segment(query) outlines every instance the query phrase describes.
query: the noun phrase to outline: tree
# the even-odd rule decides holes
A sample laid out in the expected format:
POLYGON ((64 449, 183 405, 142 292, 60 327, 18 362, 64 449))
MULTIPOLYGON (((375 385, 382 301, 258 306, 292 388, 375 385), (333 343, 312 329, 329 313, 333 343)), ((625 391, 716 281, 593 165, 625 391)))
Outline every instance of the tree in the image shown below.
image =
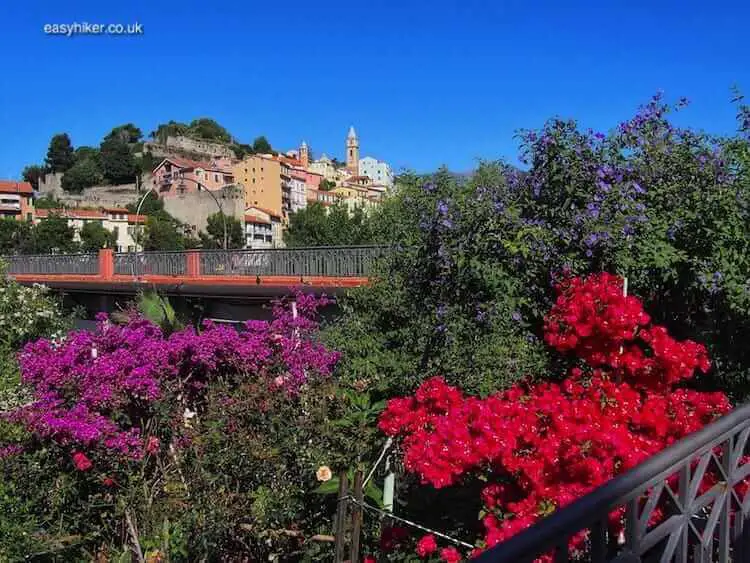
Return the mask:
POLYGON ((179 230, 179 226, 175 221, 161 218, 154 216, 149 216, 146 221, 145 233, 143 243, 143 249, 147 251, 164 250, 169 251, 184 250, 184 242, 183 237, 179 230))
POLYGON ((53 251, 66 252, 72 252, 77 249, 77 245, 74 241, 74 228, 68 224, 68 219, 59 215, 53 214, 32 228, 32 245, 33 252, 40 253, 48 253, 53 251))
POLYGON ((80 162, 84 160, 89 159, 96 163, 99 167, 100 163, 100 153, 99 149, 95 147, 85 146, 80 146, 75 149, 74 153, 76 162, 80 162))
POLYGON ((45 162, 48 169, 51 173, 66 172, 75 162, 73 147, 70 138, 67 133, 63 133, 55 135, 51 138, 45 162))
POLYGON ((158 125, 156 130, 152 131, 149 136, 158 142, 163 145, 166 144, 167 138, 185 135, 188 133, 189 125, 187 124, 171 120, 167 123, 158 125))
POLYGON ((224 242, 224 222, 226 219, 227 237, 227 248, 236 249, 244 247, 244 238, 241 223, 236 217, 224 215, 220 211, 208 217, 207 222, 206 233, 200 233, 203 248, 223 248, 224 242))
POLYGON ((12 218, 8 217, 0 219, 0 255, 10 255, 20 253, 28 246, 30 237, 31 227, 30 223, 12 218))
POLYGON ((112 137, 103 141, 100 148, 102 167, 103 174, 106 180, 115 185, 134 182, 138 173, 138 166, 128 144, 118 137, 112 137))
POLYGON ((199 118, 192 121, 189 126, 189 135, 193 137, 225 143, 231 143, 232 137, 228 131, 214 120, 209 118, 199 118))
POLYGON ((105 136, 104 140, 116 138, 128 144, 134 144, 139 142, 143 136, 141 129, 130 123, 129 123, 113 128, 110 133, 105 136))
POLYGON ((62 188, 66 191, 74 193, 80 193, 86 188, 103 183, 104 178, 99 167, 93 158, 83 158, 64 173, 61 183, 62 188))
POLYGON ((63 203, 52 196, 47 195, 42 197, 41 197, 34 200, 34 207, 37 209, 61 209, 65 207, 63 203))
POLYGON ((80 232, 81 244, 81 250, 85 252, 95 252, 103 248, 114 248, 117 243, 117 236, 114 232, 104 228, 101 223, 93 221, 87 221, 84 225, 80 232))
POLYGON ((239 159, 243 159, 246 155, 254 154, 254 151, 252 145, 240 143, 236 143, 231 146, 231 148, 234 153, 235 157, 239 159))
POLYGON ((29 165, 24 168, 22 172, 22 176, 24 181, 29 182, 32 186, 33 190, 38 191, 39 187, 39 181, 44 175, 45 171, 44 167, 37 165, 29 165))
POLYGON ((147 195, 142 196, 143 200, 138 210, 140 200, 127 204, 126 207, 130 213, 139 213, 143 215, 152 216, 162 220, 170 220, 174 221, 174 218, 165 211, 163 201, 158 196, 155 191, 151 190, 147 195))
POLYGON ((270 143, 265 136, 258 136, 253 142, 253 153, 265 154, 274 153, 273 149, 270 143))
POLYGON ((362 208, 356 208, 352 211, 343 203, 338 203, 328 208, 317 202, 313 202, 303 209, 294 213, 290 216, 289 227, 284 234, 285 243, 289 246, 326 246, 372 244, 374 237, 374 230, 372 222, 362 208))
POLYGON ((319 190, 326 191, 328 191, 335 188, 337 184, 333 181, 327 180, 328 179, 324 179, 320 182, 319 189, 319 190))

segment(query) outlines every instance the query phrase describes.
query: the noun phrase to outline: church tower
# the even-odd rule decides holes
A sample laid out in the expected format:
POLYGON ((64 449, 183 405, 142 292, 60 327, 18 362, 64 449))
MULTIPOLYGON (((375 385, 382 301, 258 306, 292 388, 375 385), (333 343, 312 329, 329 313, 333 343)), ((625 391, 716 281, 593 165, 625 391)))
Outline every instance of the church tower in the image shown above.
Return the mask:
POLYGON ((357 136, 353 126, 350 127, 346 142, 346 167, 353 176, 359 176, 359 144, 357 136))
POLYGON ((300 144, 298 158, 305 169, 309 166, 309 150, 308 146, 305 141, 302 141, 301 146, 300 144))

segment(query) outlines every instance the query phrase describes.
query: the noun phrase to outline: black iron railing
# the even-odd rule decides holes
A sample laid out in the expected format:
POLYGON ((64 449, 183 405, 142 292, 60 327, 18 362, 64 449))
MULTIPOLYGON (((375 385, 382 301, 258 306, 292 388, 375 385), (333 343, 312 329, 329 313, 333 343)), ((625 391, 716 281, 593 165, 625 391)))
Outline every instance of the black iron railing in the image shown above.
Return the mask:
POLYGON ((750 476, 750 461, 746 461, 750 428, 750 404, 746 404, 682 440, 519 534, 482 554, 476 561, 480 563, 525 563, 552 552, 556 562, 578 561, 627 563, 634 562, 724 563, 750 561, 750 497, 743 482, 750 476), (608 524, 609 514, 623 507, 625 515, 623 535, 612 533, 608 524), (584 546, 576 553, 570 553, 569 540, 581 531, 586 535, 584 546), (714 484, 704 492, 699 492, 708 474, 714 484), (664 513, 653 519, 657 508, 664 513))

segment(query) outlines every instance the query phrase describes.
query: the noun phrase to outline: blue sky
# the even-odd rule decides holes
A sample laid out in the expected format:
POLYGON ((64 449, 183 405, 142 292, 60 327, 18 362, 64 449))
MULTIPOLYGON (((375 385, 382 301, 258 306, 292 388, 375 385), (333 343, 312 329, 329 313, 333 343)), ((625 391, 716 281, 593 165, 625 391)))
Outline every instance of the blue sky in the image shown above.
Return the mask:
POLYGON ((671 100, 686 95, 692 103, 678 121, 717 133, 733 131, 734 108, 729 104, 731 86, 737 84, 750 94, 750 43, 747 36, 750 2, 645 0, 531 1, 476 0, 270 1, 48 1, 4 2, 0 38, 0 127, 0 178, 16 178, 25 164, 43 161, 50 135, 68 131, 75 145, 96 144, 114 125, 133 121, 147 133, 167 119, 186 121, 202 116, 214 117, 243 142, 264 133, 276 148, 293 148, 304 138, 316 153, 342 157, 345 134, 352 123, 358 129, 362 153, 387 160, 395 167, 429 171, 444 163, 457 172, 472 168, 478 158, 504 158, 514 161, 517 153, 516 129, 538 127, 550 116, 576 117, 586 127, 609 130, 660 88, 671 100), (62 37, 44 35, 43 24, 72 22, 143 23, 144 35, 135 37, 90 36, 62 37))

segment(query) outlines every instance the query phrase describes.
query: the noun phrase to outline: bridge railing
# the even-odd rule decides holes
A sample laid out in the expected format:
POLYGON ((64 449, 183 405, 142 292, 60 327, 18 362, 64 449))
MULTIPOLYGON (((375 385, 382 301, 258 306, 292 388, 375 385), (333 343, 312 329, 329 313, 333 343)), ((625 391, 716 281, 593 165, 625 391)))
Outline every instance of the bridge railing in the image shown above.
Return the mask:
POLYGON ((88 254, 70 254, 20 255, 0 257, 0 261, 6 264, 6 271, 10 274, 59 274, 98 275, 98 254, 88 254))
POLYGON ((230 250, 200 251, 200 271, 202 275, 298 276, 365 277, 371 273, 373 261, 383 253, 383 248, 375 246, 361 246, 359 247, 324 247, 262 250, 230 250))
POLYGON ((106 280, 116 276, 162 276, 181 277, 218 276, 346 277, 367 278, 372 272, 374 261, 388 250, 380 246, 337 246, 259 250, 193 250, 182 252, 159 251, 155 252, 115 253, 110 249, 104 249, 95 254, 14 256, 0 257, 8 265, 7 272, 13 275, 38 275, 81 274, 97 276, 106 280))
POLYGON ((750 435, 750 404, 746 404, 682 440, 524 531, 489 550, 475 560, 479 563, 528 563, 547 553, 554 552, 554 562, 579 561, 629 563, 657 561, 666 562, 750 562, 750 496, 745 481, 750 474, 748 439, 750 435), (610 516, 619 510, 624 513, 624 535, 613 534, 609 526, 610 516), (582 532, 586 538, 577 553, 570 553, 569 540, 582 532))
POLYGON ((177 276, 185 276, 187 271, 187 253, 183 252, 155 251, 154 252, 132 253, 114 253, 114 275, 131 275, 135 276, 150 275, 177 276))

